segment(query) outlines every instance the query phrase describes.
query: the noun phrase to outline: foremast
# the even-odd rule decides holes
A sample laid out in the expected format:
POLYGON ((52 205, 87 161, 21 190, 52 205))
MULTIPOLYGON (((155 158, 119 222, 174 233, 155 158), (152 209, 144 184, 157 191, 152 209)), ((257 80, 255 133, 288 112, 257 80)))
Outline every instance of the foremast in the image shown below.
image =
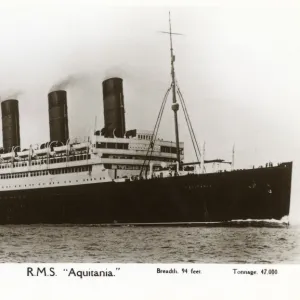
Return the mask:
POLYGON ((178 121, 178 117, 177 113, 179 109, 179 105, 176 98, 176 90, 175 69, 174 64, 175 60, 175 56, 173 52, 173 48, 172 37, 173 34, 177 34, 172 32, 171 23, 171 15, 169 11, 169 30, 170 44, 171 64, 171 69, 172 89, 172 101, 173 99, 172 109, 174 112, 174 121, 175 129, 176 145, 176 149, 177 161, 180 167, 181 160, 180 159, 179 137, 178 121))

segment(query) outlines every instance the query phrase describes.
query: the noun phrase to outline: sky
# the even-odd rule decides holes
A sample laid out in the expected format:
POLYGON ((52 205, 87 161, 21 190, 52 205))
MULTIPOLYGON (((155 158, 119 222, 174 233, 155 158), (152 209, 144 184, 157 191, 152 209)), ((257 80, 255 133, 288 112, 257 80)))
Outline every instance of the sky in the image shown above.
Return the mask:
MULTIPOLYGON (((294 223, 300 223, 300 189, 297 185, 300 178, 300 121, 299 117, 300 83, 300 3, 291 0, 273 1, 225 1, 191 1, 184 5, 178 2, 155 1, 147 4, 107 4, 97 1, 18 1, 3 1, 0 5, 0 35, 1 39, 0 62, 0 99, 4 100, 10 97, 17 97, 19 101, 21 136, 22 148, 49 140, 49 126, 47 94, 53 86, 68 78, 72 79, 66 89, 68 93, 69 127, 71 137, 86 136, 92 132, 96 124, 100 130, 103 126, 102 80, 115 75, 123 78, 126 116, 126 129, 153 129, 163 97, 170 84, 170 57, 168 36, 158 32, 168 30, 168 12, 171 11, 173 30, 185 34, 181 36, 174 36, 175 68, 178 83, 185 100, 199 145, 206 143, 206 158, 223 158, 230 161, 232 148, 235 143, 235 164, 237 168, 256 166, 270 162, 294 161, 291 219, 294 223)), ((169 97, 160 128, 160 135, 166 139, 174 139, 173 116, 169 97)), ((180 140, 184 142, 186 160, 194 160, 193 150, 181 108, 179 118, 180 140)))

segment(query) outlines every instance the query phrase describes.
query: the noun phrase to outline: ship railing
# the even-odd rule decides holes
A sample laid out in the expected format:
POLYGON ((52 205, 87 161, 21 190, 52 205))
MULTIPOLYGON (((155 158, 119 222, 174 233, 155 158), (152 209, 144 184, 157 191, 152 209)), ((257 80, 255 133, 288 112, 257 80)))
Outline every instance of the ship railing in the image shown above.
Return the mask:
POLYGON ((89 156, 91 143, 87 142, 81 143, 81 144, 77 151, 72 151, 72 148, 70 144, 65 145, 58 147, 54 147, 54 151, 51 151, 51 147, 53 143, 58 143, 56 140, 51 142, 47 143, 45 148, 40 149, 38 144, 35 150, 31 144, 29 149, 25 149, 17 152, 16 149, 21 147, 17 146, 13 147, 12 151, 7 153, 0 154, 0 164, 5 163, 11 163, 11 167, 15 167, 14 162, 17 161, 28 161, 28 169, 30 172, 32 161, 47 159, 47 161, 42 163, 49 165, 50 163, 50 157, 56 157, 56 156, 60 157, 64 156, 66 158, 65 162, 67 163, 69 159, 68 158, 79 153, 84 155, 87 165, 89 160, 91 156, 90 154, 89 156), (83 148, 83 144, 87 148, 85 149, 83 148), (68 149, 70 151, 64 151, 68 149))

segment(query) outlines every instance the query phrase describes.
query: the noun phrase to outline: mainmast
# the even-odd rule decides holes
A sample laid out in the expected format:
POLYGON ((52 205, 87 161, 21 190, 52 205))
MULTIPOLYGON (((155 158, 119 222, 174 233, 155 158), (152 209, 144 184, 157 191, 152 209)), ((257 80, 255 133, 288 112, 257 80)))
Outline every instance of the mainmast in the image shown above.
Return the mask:
POLYGON ((176 90, 175 71, 174 64, 175 60, 175 56, 173 52, 173 48, 172 37, 173 34, 177 34, 172 32, 171 23, 171 16, 169 11, 169 28, 170 44, 171 64, 171 68, 172 88, 172 101, 173 99, 172 109, 174 112, 175 131, 176 141, 176 148, 177 160, 179 164, 181 163, 180 156, 179 139, 178 120, 177 112, 179 109, 179 105, 176 99, 176 90))

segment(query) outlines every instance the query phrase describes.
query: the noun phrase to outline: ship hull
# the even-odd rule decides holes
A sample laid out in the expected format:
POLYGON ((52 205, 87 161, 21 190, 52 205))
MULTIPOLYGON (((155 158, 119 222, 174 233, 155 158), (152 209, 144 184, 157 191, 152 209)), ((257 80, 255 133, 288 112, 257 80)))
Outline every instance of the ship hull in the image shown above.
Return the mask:
POLYGON ((144 225, 167 224, 226 224, 233 220, 267 220, 272 219, 279 220, 289 215, 292 171, 292 163, 286 163, 281 166, 238 171, 174 177, 122 182, 91 183, 83 185, 0 192, 0 224, 7 224, 128 224, 144 225))

